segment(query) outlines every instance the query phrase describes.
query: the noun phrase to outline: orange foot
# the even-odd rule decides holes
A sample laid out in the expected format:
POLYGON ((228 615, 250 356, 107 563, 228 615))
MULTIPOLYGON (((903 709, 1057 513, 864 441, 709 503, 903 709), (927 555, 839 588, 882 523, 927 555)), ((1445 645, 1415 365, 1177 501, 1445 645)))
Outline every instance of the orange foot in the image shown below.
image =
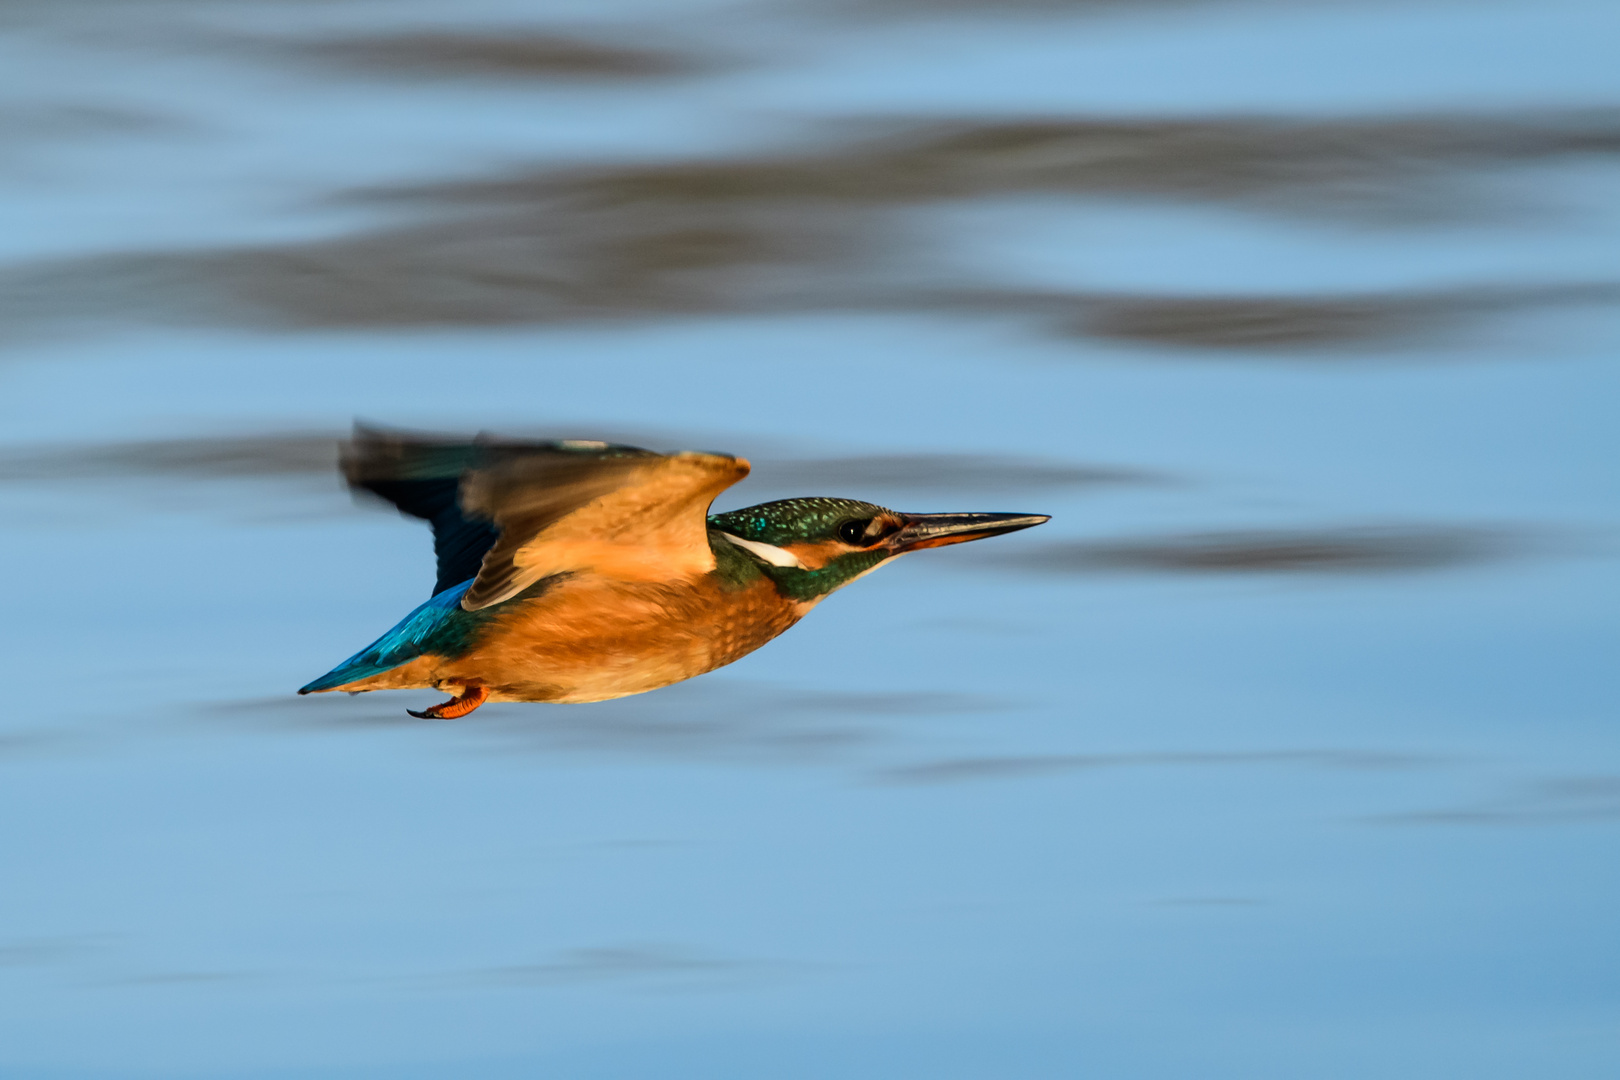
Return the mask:
POLYGON ((467 715, 476 709, 488 699, 490 693, 484 686, 473 686, 464 690, 461 695, 422 711, 406 710, 413 717, 428 719, 457 719, 467 715))

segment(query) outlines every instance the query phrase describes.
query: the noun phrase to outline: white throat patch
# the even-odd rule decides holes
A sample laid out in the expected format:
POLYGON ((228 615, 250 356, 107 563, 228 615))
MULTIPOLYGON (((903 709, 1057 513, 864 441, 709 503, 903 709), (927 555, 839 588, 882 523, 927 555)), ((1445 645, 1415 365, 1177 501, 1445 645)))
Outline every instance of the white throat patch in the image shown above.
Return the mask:
POLYGON ((758 557, 771 565, 782 567, 795 567, 801 569, 807 569, 797 556, 782 548, 764 543, 747 540, 722 531, 720 535, 732 544, 758 557))

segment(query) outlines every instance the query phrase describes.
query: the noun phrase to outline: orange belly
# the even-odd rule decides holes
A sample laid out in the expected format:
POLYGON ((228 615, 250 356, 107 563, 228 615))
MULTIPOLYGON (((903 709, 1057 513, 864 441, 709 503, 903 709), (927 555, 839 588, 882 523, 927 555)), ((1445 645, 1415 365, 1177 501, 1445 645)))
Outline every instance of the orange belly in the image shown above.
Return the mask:
POLYGON ((786 600, 765 580, 744 588, 728 588, 711 578, 671 585, 625 582, 583 574, 562 580, 535 599, 514 601, 486 625, 468 652, 454 659, 428 655, 344 689, 437 688, 454 694, 466 686, 484 685, 494 701, 592 702, 645 692, 710 671, 742 657, 791 627, 813 605, 786 600))

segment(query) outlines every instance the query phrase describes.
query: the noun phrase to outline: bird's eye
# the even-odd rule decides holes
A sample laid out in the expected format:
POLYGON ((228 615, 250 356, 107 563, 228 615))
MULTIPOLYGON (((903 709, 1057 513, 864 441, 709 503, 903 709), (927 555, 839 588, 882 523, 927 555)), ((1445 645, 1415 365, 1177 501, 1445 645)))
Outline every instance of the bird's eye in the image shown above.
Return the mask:
POLYGON ((842 523, 838 529, 838 538, 850 546, 866 546, 870 541, 866 534, 872 519, 859 519, 842 523))

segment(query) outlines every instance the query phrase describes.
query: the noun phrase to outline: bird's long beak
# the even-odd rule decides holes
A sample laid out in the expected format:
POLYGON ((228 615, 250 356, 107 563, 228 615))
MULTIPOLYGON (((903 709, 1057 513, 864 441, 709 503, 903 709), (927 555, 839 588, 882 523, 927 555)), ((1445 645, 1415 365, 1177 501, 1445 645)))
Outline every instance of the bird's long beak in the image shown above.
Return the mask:
POLYGON ((1048 515, 996 513, 947 513, 923 515, 904 514, 905 525, 889 539, 890 546, 898 553, 971 541, 1032 527, 1050 520, 1048 515))

